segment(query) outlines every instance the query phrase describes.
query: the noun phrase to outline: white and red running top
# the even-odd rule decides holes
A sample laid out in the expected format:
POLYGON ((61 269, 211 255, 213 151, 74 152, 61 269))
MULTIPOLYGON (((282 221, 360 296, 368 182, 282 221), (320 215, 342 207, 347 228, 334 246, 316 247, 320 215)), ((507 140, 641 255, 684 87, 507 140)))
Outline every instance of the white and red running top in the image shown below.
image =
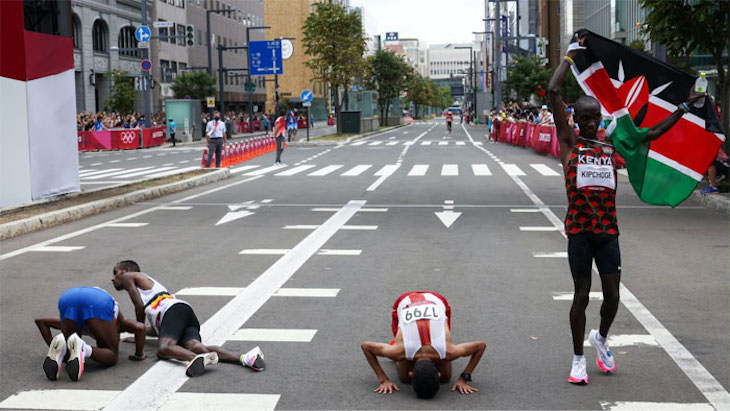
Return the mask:
POLYGON ((447 319, 447 310, 444 301, 439 296, 429 292, 413 292, 401 299, 397 306, 398 327, 402 330, 406 358, 412 360, 415 353, 424 345, 431 345, 438 353, 441 359, 446 358, 446 337, 445 326, 447 319))

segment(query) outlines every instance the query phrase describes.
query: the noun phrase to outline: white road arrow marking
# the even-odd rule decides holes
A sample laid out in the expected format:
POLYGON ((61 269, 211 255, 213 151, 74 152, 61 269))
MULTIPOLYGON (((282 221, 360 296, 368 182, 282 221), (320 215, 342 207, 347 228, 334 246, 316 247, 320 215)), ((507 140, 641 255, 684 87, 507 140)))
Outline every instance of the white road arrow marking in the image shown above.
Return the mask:
POLYGON ((462 213, 460 212, 456 212, 449 210, 445 210, 447 211, 435 212, 435 214, 444 225, 448 228, 459 218, 462 213))
POLYGON ((248 216, 253 214, 255 213, 245 210, 241 211, 233 211, 229 212, 225 215, 215 224, 216 226, 248 216))

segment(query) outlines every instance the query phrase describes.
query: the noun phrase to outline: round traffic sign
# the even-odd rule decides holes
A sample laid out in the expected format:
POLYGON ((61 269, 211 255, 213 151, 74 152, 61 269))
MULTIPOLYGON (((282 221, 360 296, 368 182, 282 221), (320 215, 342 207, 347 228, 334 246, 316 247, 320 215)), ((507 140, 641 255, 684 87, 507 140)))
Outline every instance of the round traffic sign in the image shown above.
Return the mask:
POLYGON ((287 60, 285 59, 289 59, 292 56, 294 47, 293 46, 292 42, 288 39, 282 39, 281 42, 281 47, 282 59, 287 60))
POLYGON ((147 59, 141 61, 141 69, 145 71, 149 71, 151 69, 152 65, 151 61, 147 59))

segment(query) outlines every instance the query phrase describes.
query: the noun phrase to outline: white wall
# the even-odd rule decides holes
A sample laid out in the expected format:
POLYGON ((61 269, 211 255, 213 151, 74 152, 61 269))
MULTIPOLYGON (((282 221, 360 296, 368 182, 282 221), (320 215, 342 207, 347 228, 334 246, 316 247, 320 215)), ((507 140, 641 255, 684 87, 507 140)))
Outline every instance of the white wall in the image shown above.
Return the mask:
POLYGON ((0 208, 31 202, 31 186, 27 107, 26 82, 0 77, 0 89, 2 93, 0 100, 0 145, 0 208))

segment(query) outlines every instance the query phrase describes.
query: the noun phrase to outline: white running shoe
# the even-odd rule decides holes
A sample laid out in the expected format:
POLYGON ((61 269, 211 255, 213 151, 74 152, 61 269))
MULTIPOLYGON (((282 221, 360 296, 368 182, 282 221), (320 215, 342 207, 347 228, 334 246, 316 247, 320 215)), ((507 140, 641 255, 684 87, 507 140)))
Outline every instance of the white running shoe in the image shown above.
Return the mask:
POLYGON ((49 380, 56 381, 61 371, 63 359, 67 349, 65 337, 62 333, 58 333, 52 340, 50 344, 47 356, 43 363, 43 369, 46 375, 49 380))
POLYGON ((587 374, 585 357, 581 357, 578 359, 573 359, 572 366, 569 378, 569 382, 573 384, 584 385, 588 383, 589 378, 587 374))
POLYGON ((188 377, 196 377, 201 375, 205 372, 205 368, 210 365, 214 365, 218 363, 218 356, 216 352, 209 352, 196 355, 188 364, 185 371, 188 377))
POLYGON ((264 355, 259 346, 256 346, 248 352, 244 354, 242 354, 239 358, 243 366, 250 368, 255 371, 259 372, 265 369, 264 355))
POLYGON ((596 362, 600 369, 605 373, 614 372, 616 368, 615 359, 608 345, 607 341, 601 343, 598 330, 592 329, 589 334, 589 340, 597 350, 596 362))
POLYGON ((67 345, 69 353, 69 357, 66 366, 66 370, 69 376, 72 381, 79 381, 83 375, 85 362, 83 350, 83 341, 75 332, 67 339, 67 345))

